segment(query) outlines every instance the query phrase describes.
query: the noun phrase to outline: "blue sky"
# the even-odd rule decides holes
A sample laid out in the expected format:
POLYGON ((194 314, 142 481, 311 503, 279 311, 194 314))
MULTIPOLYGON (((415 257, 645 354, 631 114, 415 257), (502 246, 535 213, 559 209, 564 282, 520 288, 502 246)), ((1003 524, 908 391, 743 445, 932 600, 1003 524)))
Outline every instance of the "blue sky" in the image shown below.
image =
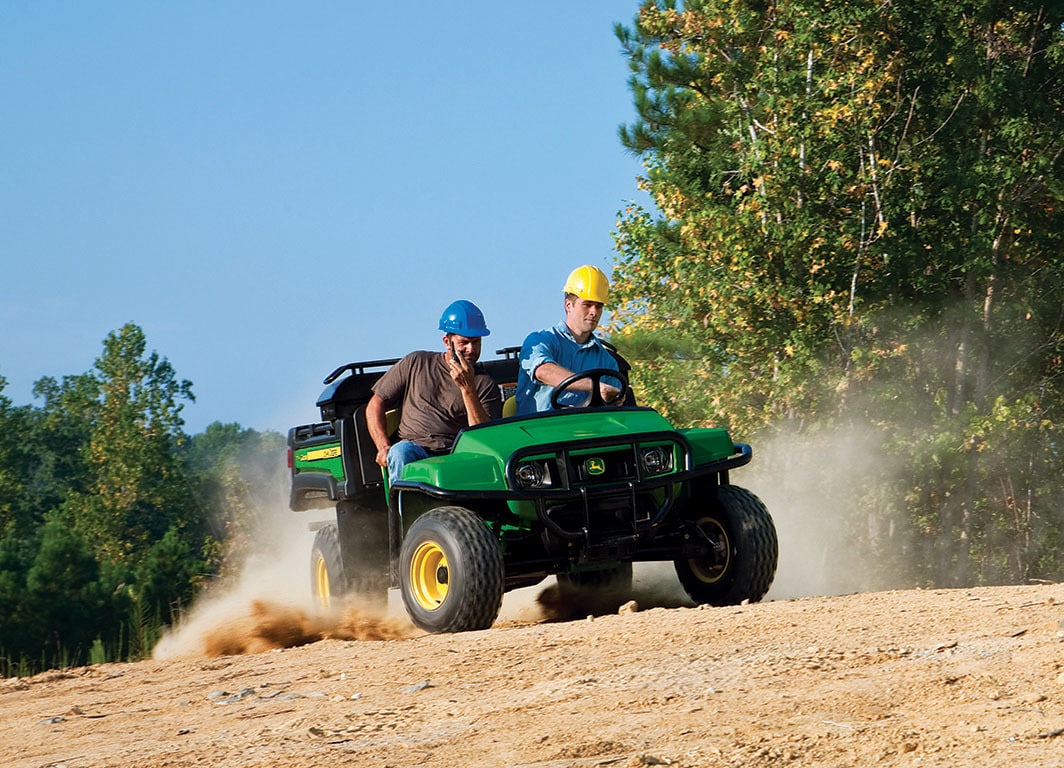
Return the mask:
POLYGON ((639 161, 620 147, 616 128, 634 117, 626 64, 613 33, 614 22, 631 23, 637 1, 503 3, 225 2, 7 2, 0 5, 0 96, 4 140, 0 144, 0 374, 15 405, 32 404, 35 380, 90 371, 108 333, 131 321, 143 328, 150 346, 192 382, 197 401, 185 406, 186 431, 196 433, 215 420, 280 431, 318 417, 313 404, 325 374, 343 362, 396 356, 437 345, 439 312, 454 298, 468 298, 484 309, 491 330, 484 357, 561 318, 561 286, 570 268, 589 262, 610 271, 617 211, 638 195, 639 161))

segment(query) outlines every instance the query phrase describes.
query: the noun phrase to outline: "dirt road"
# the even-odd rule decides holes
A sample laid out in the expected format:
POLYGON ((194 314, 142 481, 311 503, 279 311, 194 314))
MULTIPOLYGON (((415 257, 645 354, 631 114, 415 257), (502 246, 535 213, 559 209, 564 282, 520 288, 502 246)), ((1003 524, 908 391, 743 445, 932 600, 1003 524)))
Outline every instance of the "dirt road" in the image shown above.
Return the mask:
POLYGON ((1064 766, 1064 584, 946 591, 903 591, 775 601, 729 608, 649 607, 661 601, 644 595, 642 610, 562 622, 544 620, 542 611, 506 616, 488 631, 446 636, 425 636, 399 618, 374 619, 351 611, 327 627, 300 612, 263 603, 201 631, 199 651, 241 653, 93 666, 0 682, 0 766, 72 768, 195 766, 534 766, 556 768, 603 766, 1064 766), (324 632, 339 638, 300 645, 324 632))

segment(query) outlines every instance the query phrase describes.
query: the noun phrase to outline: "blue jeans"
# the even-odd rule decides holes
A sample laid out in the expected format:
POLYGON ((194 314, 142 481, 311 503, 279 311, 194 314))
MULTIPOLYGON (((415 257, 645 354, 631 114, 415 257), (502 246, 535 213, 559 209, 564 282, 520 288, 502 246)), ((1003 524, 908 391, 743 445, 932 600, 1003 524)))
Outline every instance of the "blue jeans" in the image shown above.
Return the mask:
POLYGON ((421 446, 408 440, 401 440, 390 447, 387 457, 389 485, 401 478, 402 470, 407 463, 435 455, 421 446))

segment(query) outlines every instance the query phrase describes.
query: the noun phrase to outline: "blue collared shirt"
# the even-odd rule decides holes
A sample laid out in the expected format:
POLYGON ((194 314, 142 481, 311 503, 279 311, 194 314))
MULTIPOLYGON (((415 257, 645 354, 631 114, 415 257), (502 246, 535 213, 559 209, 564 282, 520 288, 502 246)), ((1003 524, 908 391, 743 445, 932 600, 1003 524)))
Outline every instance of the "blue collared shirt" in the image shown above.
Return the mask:
MULTIPOLYGON (((586 343, 580 344, 576 341, 566 323, 562 321, 552 328, 534 332, 526 337, 520 353, 520 368, 516 388, 517 415, 523 415, 550 410, 550 399, 553 387, 541 383, 534 378, 534 372, 541 364, 549 362, 554 363, 575 373, 596 368, 618 370, 617 360, 593 333, 586 343)), ((569 390, 562 397, 560 402, 578 404, 587 394, 569 390)))

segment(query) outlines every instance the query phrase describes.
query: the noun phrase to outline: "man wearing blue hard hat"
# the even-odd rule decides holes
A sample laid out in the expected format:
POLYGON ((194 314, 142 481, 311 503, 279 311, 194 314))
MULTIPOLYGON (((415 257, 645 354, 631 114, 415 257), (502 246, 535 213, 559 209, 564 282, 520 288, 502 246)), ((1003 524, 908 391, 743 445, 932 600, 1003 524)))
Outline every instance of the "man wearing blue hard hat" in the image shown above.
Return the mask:
POLYGON ((366 408, 367 426, 377 449, 377 464, 387 468, 390 482, 399 479, 406 463, 449 451, 461 428, 501 417, 501 392, 492 377, 475 367, 481 353, 482 338, 490 334, 480 309, 470 301, 458 300, 447 306, 441 316, 439 328, 443 333, 444 352, 418 351, 409 353, 388 370, 373 386, 373 395, 366 408), (397 407, 401 408, 397 442, 391 445, 387 430, 387 410, 397 407))

